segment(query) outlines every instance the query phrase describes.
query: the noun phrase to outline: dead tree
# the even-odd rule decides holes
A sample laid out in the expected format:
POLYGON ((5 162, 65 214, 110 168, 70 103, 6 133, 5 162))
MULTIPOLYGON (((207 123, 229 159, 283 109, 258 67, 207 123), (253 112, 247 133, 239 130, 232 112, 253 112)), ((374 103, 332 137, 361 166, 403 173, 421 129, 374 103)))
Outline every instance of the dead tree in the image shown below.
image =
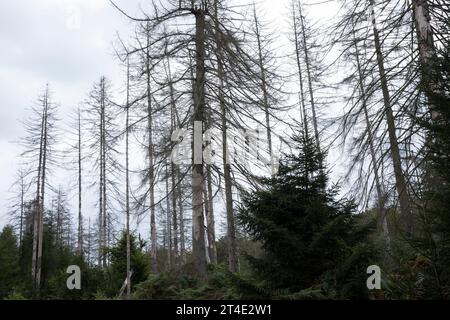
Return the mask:
POLYGON ((77 249, 80 256, 84 255, 83 254, 83 227, 82 204, 82 140, 81 135, 82 137, 81 124, 81 110, 79 107, 78 112, 78 146, 77 144, 78 150, 78 229, 77 227, 78 234, 78 238, 77 249))
MULTIPOLYGON (((199 276, 203 278, 206 274, 207 257, 206 251, 204 211, 206 203, 204 192, 208 176, 202 153, 203 149, 203 137, 206 127, 208 109, 211 109, 211 115, 220 115, 219 119, 212 116, 212 122, 215 127, 222 128, 225 120, 225 127, 246 128, 245 120, 240 117, 248 117, 259 123, 258 119, 252 114, 254 109, 261 109, 261 103, 258 103, 260 71, 256 69, 257 62, 242 44, 244 36, 226 24, 231 20, 215 18, 215 12, 209 8, 214 5, 212 1, 171 1, 165 8, 155 5, 152 16, 146 15, 142 18, 131 17, 116 6, 127 18, 140 23, 147 23, 152 34, 150 44, 152 65, 153 69, 161 66, 165 56, 176 57, 181 74, 177 79, 177 90, 187 100, 192 98, 192 108, 188 107, 184 119, 179 122, 185 125, 189 123, 193 139, 191 159, 192 189, 192 256, 199 276), (217 55, 207 55, 211 49, 215 51, 218 45, 222 53, 223 77, 218 76, 217 55), (190 56, 189 52, 194 52, 193 69, 187 60, 190 56), (216 19, 219 25, 220 40, 214 35, 217 31, 216 19), (222 106, 227 111, 227 117, 223 111, 223 119, 218 111, 222 111, 222 106), (222 90, 215 90, 220 82, 223 81, 222 90), (237 103, 232 99, 233 95, 244 103, 237 103), (179 21, 183 22, 183 28, 176 27, 179 21), (217 93, 223 94, 224 99, 218 98, 217 93), (188 78, 192 68, 194 77, 188 78), (182 66, 187 67, 181 72, 182 66), (230 95, 229 90, 233 91, 230 95)), ((231 166, 226 164, 223 173, 215 166, 217 174, 227 176, 225 190, 229 196, 226 202, 229 248, 230 269, 237 270, 238 266, 232 193, 232 178, 231 166)), ((222 148, 226 157, 226 139, 222 139, 222 148)), ((133 51, 142 51, 142 47, 138 46, 133 51)), ((168 88, 167 83, 160 86, 168 88)))
POLYGON ((33 115, 30 119, 24 122, 27 136, 20 141, 26 150, 21 155, 27 161, 27 165, 32 166, 37 169, 31 169, 26 173, 33 176, 32 183, 35 183, 36 189, 36 195, 33 202, 34 206, 33 211, 33 236, 31 273, 34 289, 38 292, 40 288, 42 265, 43 232, 45 192, 47 184, 49 166, 54 164, 54 146, 56 142, 55 134, 56 114, 56 106, 52 101, 49 86, 47 85, 43 94, 38 101, 40 107, 32 108, 33 115))
MULTIPOLYGON (((258 62, 261 74, 261 87, 262 91, 263 99, 262 103, 265 115, 265 120, 266 126, 268 147, 271 164, 273 163, 272 138, 272 132, 270 122, 269 101, 268 92, 267 75, 266 66, 269 64, 267 60, 267 55, 263 53, 263 47, 262 49, 264 39, 260 29, 261 29, 261 25, 258 18, 256 11, 256 5, 254 5, 253 12, 255 34, 257 42, 258 62)), ((264 46, 268 44, 265 40, 264 46)))
POLYGON ((292 5, 292 23, 294 35, 294 39, 293 39, 295 47, 295 59, 297 67, 298 78, 299 88, 299 97, 300 113, 300 117, 304 128, 305 136, 308 140, 309 135, 308 122, 307 118, 307 114, 305 102, 305 95, 302 65, 301 60, 302 53, 300 44, 297 11, 295 7, 295 3, 293 0, 292 5))
POLYGON ((126 216, 126 262, 126 276, 127 296, 128 300, 131 296, 131 255, 130 232, 130 181, 129 158, 129 144, 130 122, 130 65, 129 58, 128 56, 126 61, 127 67, 126 95, 126 103, 125 110, 126 114, 125 131, 125 148, 126 148, 125 152, 126 166, 125 164, 126 186, 125 196, 126 216))
POLYGON ((99 180, 92 182, 90 186, 98 186, 98 206, 99 213, 98 220, 99 236, 98 251, 98 265, 104 267, 107 265, 107 259, 105 251, 109 244, 112 231, 112 200, 107 199, 109 194, 113 198, 118 199, 120 194, 117 184, 117 175, 120 170, 116 158, 118 154, 116 147, 119 135, 117 132, 116 125, 113 120, 117 117, 113 114, 117 111, 116 104, 111 100, 110 93, 110 86, 109 82, 105 77, 101 77, 99 82, 95 84, 88 97, 85 103, 87 117, 86 121, 87 129, 90 133, 87 141, 89 149, 86 157, 90 158, 93 162, 93 167, 99 180))
POLYGON ((310 55, 310 49, 307 40, 308 40, 306 23, 305 21, 305 17, 302 12, 302 6, 299 0, 298 1, 298 5, 300 25, 303 47, 304 54, 304 58, 306 69, 309 92, 313 126, 315 139, 318 150, 320 150, 320 143, 318 126, 317 119, 316 106, 314 96, 314 91, 312 77, 310 55))
POLYGON ((28 183, 26 179, 27 175, 27 170, 20 168, 17 173, 16 179, 11 187, 11 191, 14 195, 8 200, 11 204, 9 209, 9 213, 11 224, 14 228, 16 233, 18 234, 19 242, 19 248, 23 248, 22 247, 23 238, 25 230, 25 212, 26 200, 27 194, 30 188, 30 183, 28 183))
POLYGON ((391 104, 391 100, 384 63, 384 57, 381 47, 381 43, 375 17, 374 4, 374 0, 369 0, 371 10, 373 34, 380 82, 383 98, 384 110, 387 122, 390 145, 390 151, 393 164, 396 183, 396 187, 398 195, 403 226, 408 233, 411 232, 412 226, 412 214, 410 206, 407 185, 402 166, 400 152, 398 142, 394 115, 391 104))
POLYGON ((217 75, 219 80, 218 89, 218 98, 220 106, 221 114, 222 148, 222 158, 224 178, 227 221, 228 260, 230 270, 234 272, 238 271, 238 263, 234 211, 233 208, 232 187, 231 170, 231 166, 229 157, 228 144, 227 116, 226 112, 224 86, 225 82, 225 72, 223 64, 223 53, 222 49, 224 40, 221 37, 218 7, 218 1, 214 1, 215 29, 216 52, 217 66, 217 75))

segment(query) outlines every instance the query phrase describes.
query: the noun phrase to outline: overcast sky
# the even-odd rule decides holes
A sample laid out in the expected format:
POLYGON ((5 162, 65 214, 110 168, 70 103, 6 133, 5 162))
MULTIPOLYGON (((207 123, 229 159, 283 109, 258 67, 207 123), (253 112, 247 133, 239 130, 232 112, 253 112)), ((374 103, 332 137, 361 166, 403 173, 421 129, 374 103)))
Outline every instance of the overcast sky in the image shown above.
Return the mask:
MULTIPOLYGON (((54 94, 54 99, 60 106, 58 113, 63 122, 68 123, 67 116, 86 96, 93 84, 102 75, 106 75, 117 85, 123 82, 121 69, 113 54, 112 43, 118 31, 124 37, 133 30, 132 25, 115 9, 110 5, 108 0, 25 0, 0 2, 0 41, 3 45, 0 54, 0 229, 7 223, 8 199, 11 195, 9 189, 14 180, 21 148, 13 142, 23 135, 23 126, 20 121, 24 119, 30 114, 29 110, 48 82, 54 94)), ((283 31, 286 21, 288 0, 277 1, 263 0, 259 2, 267 19, 271 20, 273 26, 283 31)), ((116 0, 117 4, 132 15, 138 15, 140 7, 144 7, 151 2, 140 0, 116 0)), ((324 15, 323 7, 311 10, 317 16, 324 15)), ((56 184, 65 182, 60 180, 56 184)))
MULTIPOLYGON (((104 74, 114 79, 120 75, 120 70, 113 56, 111 42, 114 38, 116 31, 125 32, 130 29, 127 21, 114 9, 109 4, 107 0, 23 0, 19 1, 2 1, 0 8, 0 39, 2 46, 0 53, 0 213, 0 226, 5 225, 8 199, 11 195, 8 191, 14 180, 21 148, 13 142, 23 135, 23 126, 20 121, 30 114, 29 110, 48 82, 54 94, 54 99, 60 106, 58 113, 59 118, 65 120, 71 109, 84 99, 94 81, 104 74)), ((137 8, 137 1, 120 1, 127 4, 127 8, 137 8)))

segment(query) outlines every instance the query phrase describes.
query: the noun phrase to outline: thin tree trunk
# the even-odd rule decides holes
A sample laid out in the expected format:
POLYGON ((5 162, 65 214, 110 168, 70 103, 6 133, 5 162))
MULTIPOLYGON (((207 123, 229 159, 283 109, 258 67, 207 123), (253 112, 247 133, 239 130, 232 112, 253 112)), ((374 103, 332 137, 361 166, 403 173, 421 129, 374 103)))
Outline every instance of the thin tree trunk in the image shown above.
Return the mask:
POLYGON ((308 82, 311 104, 312 118, 313 122, 314 132, 317 148, 320 153, 320 142, 318 128, 314 96, 314 92, 312 84, 312 80, 310 66, 309 55, 309 51, 307 45, 307 41, 306 37, 305 28, 304 18, 302 14, 302 10, 300 0, 299 3, 299 13, 302 33, 303 39, 304 51, 304 55, 307 74, 308 82))
MULTIPOLYGON (((104 246, 103 250, 105 251, 108 245, 107 241, 109 233, 108 234, 107 225, 108 221, 107 210, 106 187, 107 183, 106 176, 106 155, 107 151, 106 138, 106 106, 105 79, 103 76, 102 81, 102 106, 103 128, 102 132, 103 146, 103 162, 102 160, 103 166, 102 170, 103 180, 102 190, 103 196, 103 201, 102 205, 103 207, 102 211, 103 211, 102 221, 103 239, 102 241, 104 246)), ((102 257, 102 263, 104 269, 107 265, 107 260, 105 252, 103 252, 102 257)))
MULTIPOLYGON (((58 190, 58 193, 56 201, 56 237, 57 243, 60 250, 62 247, 62 221, 60 204, 60 200, 61 194, 60 195, 61 190, 58 190)), ((55 209, 54 206, 55 201, 53 200, 52 210, 53 209, 55 209)))
POLYGON ((212 264, 217 264, 217 254, 215 230, 215 223, 214 210, 212 189, 212 185, 211 166, 207 164, 207 184, 205 190, 205 200, 206 198, 205 208, 207 208, 206 215, 207 228, 208 248, 208 253, 212 264))
POLYGON ((223 61, 221 47, 221 40, 219 37, 218 4, 216 0, 214 3, 215 8, 216 48, 216 53, 218 64, 219 90, 219 100, 221 112, 222 138, 222 158, 224 170, 225 197, 226 203, 227 225, 228 257, 229 270, 236 273, 239 269, 239 264, 237 254, 237 250, 234 213, 233 209, 232 188, 231 170, 228 156, 227 133, 226 111, 224 93, 224 76, 223 61))
POLYGON ((388 249, 390 248, 390 237, 387 222, 387 211, 385 207, 385 194, 381 182, 379 175, 379 171, 377 159, 375 151, 373 134, 372 129, 371 123, 368 112, 367 107, 367 97, 365 89, 364 78, 361 66, 359 54, 359 50, 355 34, 354 27, 352 30, 353 39, 355 50, 356 61, 358 74, 358 83, 359 85, 363 111, 367 128, 368 139, 369 147, 371 158, 373 164, 373 168, 375 179, 375 184, 377 193, 378 203, 379 218, 381 222, 381 225, 388 249))
POLYGON ((296 53, 296 60, 299 78, 300 98, 300 112, 304 126, 305 136, 307 140, 309 138, 309 134, 307 118, 307 114, 306 110, 304 93, 303 80, 303 74, 301 64, 300 55, 300 51, 298 35, 298 30, 296 13, 295 8, 295 4, 293 1, 293 19, 294 33, 294 37, 296 53))
POLYGON ((176 184, 177 186, 175 171, 175 166, 172 162, 171 165, 171 177, 172 193, 171 197, 172 203, 172 217, 173 239, 173 246, 174 262, 175 266, 178 266, 179 254, 179 245, 178 232, 179 234, 178 225, 178 220, 177 203, 176 184))
POLYGON ((381 44, 375 18, 374 7, 374 0, 369 0, 370 2, 372 18, 372 22, 376 53, 377 57, 377 61, 384 104, 384 109, 386 116, 388 128, 388 133, 390 144, 390 153, 392 158, 396 183, 396 187, 399 199, 401 218, 401 220, 403 227, 408 234, 412 231, 412 217, 407 190, 407 186, 402 167, 396 131, 395 120, 392 109, 386 74, 385 71, 383 55, 381 49, 381 44))
POLYGON ((168 159, 166 159, 165 168, 165 177, 166 199, 166 226, 167 248, 167 264, 169 271, 172 267, 172 237, 171 216, 170 199, 169 176, 169 163, 168 159))
POLYGON ((103 222, 102 224, 103 218, 103 191, 102 193, 103 187, 103 141, 102 137, 103 127, 103 121, 102 112, 101 110, 100 121, 100 147, 99 170, 100 168, 99 177, 99 215, 98 219, 99 235, 98 258, 98 266, 101 267, 101 261, 103 246, 103 222))
POLYGON ((176 168, 176 169, 178 185, 177 184, 177 188, 178 210, 179 214, 180 236, 180 248, 181 262, 184 264, 186 261, 186 255, 185 234, 185 227, 184 223, 183 204, 182 194, 181 183, 181 176, 179 167, 176 168))
POLYGON ((19 246, 20 250, 22 250, 23 244, 23 227, 24 209, 24 205, 25 189, 24 174, 21 170, 20 172, 20 186, 21 190, 20 203, 20 219, 19 238, 19 246))
POLYGON ((103 201, 104 203, 103 192, 103 186, 105 182, 103 174, 104 156, 103 158, 104 146, 104 99, 103 82, 103 78, 101 78, 100 87, 101 92, 100 119, 100 137, 99 135, 100 143, 100 159, 99 167, 100 171, 99 176, 100 181, 99 184, 99 242, 98 261, 98 265, 102 267, 102 261, 103 251, 105 246, 104 242, 104 226, 103 221, 104 211, 103 201))
MULTIPOLYGON (((99 216, 98 221, 99 233, 98 260, 98 265, 100 268, 102 261, 102 253, 104 245, 103 244, 103 155, 102 157, 103 150, 102 143, 103 145, 103 141, 101 138, 100 147, 100 172, 99 176, 100 180, 99 185, 99 216)), ((103 128, 102 121, 101 119, 101 123, 100 127, 103 128)), ((102 128, 101 131, 102 133, 102 128)))
MULTIPOLYGON (((178 264, 179 249, 178 244, 178 228, 177 205, 176 184, 175 164, 171 160, 171 182, 172 188, 171 192, 172 208, 172 217, 173 239, 173 247, 174 263, 176 267, 178 264)), ((173 83, 172 78, 170 63, 170 59, 167 58, 168 71, 169 85, 170 96, 171 114, 171 135, 175 129, 176 118, 175 120, 175 111, 176 109, 173 83)))
POLYGON ((151 260, 152 270, 155 274, 157 271, 157 234, 156 230, 155 207, 155 197, 154 193, 155 177, 154 164, 153 141, 153 130, 152 107, 152 95, 151 90, 150 63, 149 59, 150 53, 150 37, 149 30, 147 25, 147 48, 146 71, 147 80, 146 87, 147 91, 148 125, 148 130, 149 138, 148 142, 149 178, 150 207, 150 227, 151 249, 151 260))
POLYGON ((91 245, 91 227, 90 216, 88 219, 88 234, 87 241, 88 239, 87 248, 87 261, 88 265, 90 265, 90 261, 91 245))
POLYGON ((46 167, 47 155, 48 133, 48 119, 49 89, 47 84, 45 98, 44 130, 43 131, 43 142, 42 169, 41 192, 40 212, 39 219, 39 234, 38 243, 37 258, 36 285, 39 290, 40 288, 41 277, 42 267, 42 259, 43 239, 43 235, 44 227, 43 229, 44 219, 44 211, 45 191, 46 167))
POLYGON ((81 257, 83 256, 83 229, 82 208, 82 168, 81 163, 82 159, 81 140, 81 111, 82 110, 78 109, 78 247, 78 252, 81 257))
POLYGON ((130 71, 129 60, 127 57, 127 78, 126 117, 126 125, 125 129, 126 131, 126 150, 125 154, 126 158, 126 251, 127 265, 126 270, 127 292, 126 296, 128 300, 131 296, 131 278, 130 274, 131 270, 131 255, 130 232, 130 210, 129 187, 129 125, 129 101, 130 79, 130 71))
POLYGON ((38 166, 37 183, 36 199, 33 205, 33 236, 32 259, 32 277, 33 285, 34 289, 38 290, 37 281, 37 257, 39 233, 39 227, 41 204, 40 206, 41 198, 41 182, 43 154, 43 141, 45 121, 45 114, 47 111, 47 104, 46 96, 44 96, 43 107, 41 124, 40 141, 40 146, 38 166))
POLYGON ((256 36, 257 40, 258 52, 258 59, 260 71, 261 81, 261 87, 263 95, 263 106, 265 114, 266 128, 267 137, 269 152, 271 169, 274 164, 273 163, 272 141, 271 134, 269 106, 267 86, 266 73, 264 66, 264 62, 263 57, 260 31, 259 29, 260 27, 256 12, 256 5, 254 5, 254 17, 256 36))

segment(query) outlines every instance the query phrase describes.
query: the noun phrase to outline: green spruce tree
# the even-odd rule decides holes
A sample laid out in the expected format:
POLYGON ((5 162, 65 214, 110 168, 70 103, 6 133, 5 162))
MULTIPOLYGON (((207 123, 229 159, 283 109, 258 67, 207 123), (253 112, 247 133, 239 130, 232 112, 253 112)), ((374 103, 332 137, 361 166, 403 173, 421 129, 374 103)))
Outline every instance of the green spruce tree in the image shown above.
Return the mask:
POLYGON ((372 249, 367 241, 368 229, 358 227, 358 217, 355 213, 355 204, 349 200, 337 200, 339 187, 328 187, 328 173, 323 165, 325 156, 317 147, 313 140, 301 136, 294 141, 300 146, 297 154, 288 155, 281 161, 278 174, 272 178, 262 180, 263 188, 244 196, 243 206, 238 217, 241 224, 253 240, 261 242, 264 250, 263 256, 259 258, 249 258, 260 287, 258 292, 263 292, 266 297, 287 297, 291 298, 322 297, 358 298, 367 296, 366 279, 366 269, 376 258, 372 249))
MULTIPOLYGON (((127 260, 127 247, 126 232, 123 232, 121 237, 115 246, 109 249, 108 253, 111 263, 108 269, 107 276, 109 280, 109 284, 106 289, 107 296, 116 298, 126 278, 127 260)), ((148 256, 146 256, 144 250, 145 243, 131 234, 130 236, 131 258, 131 267, 132 275, 131 277, 132 291, 134 286, 146 280, 149 273, 149 269, 148 256)))
POLYGON ((14 288, 17 284, 19 271, 19 252, 16 235, 14 233, 12 226, 6 225, 0 235, 0 299, 4 298, 11 294, 14 288))

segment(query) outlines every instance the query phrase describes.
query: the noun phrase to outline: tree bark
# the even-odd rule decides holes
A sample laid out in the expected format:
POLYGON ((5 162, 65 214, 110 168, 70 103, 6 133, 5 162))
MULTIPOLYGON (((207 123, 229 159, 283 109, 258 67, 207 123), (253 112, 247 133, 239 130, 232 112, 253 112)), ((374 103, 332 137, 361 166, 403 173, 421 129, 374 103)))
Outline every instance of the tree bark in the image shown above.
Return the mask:
MULTIPOLYGON (((433 31, 430 22, 430 16, 429 9, 428 0, 412 0, 412 10, 414 23, 418 44, 420 61, 422 70, 422 76, 428 74, 430 67, 430 63, 435 55, 436 55, 434 42, 433 37, 433 31)), ((439 114, 431 105, 430 108, 432 119, 436 119, 439 115, 439 114)))
POLYGON ((193 193, 192 204, 193 208, 192 215, 192 235, 193 257, 198 275, 201 279, 206 276, 207 269, 203 208, 203 186, 204 180, 203 165, 202 144, 203 125, 205 104, 205 15, 204 8, 194 9, 196 28, 195 42, 196 48, 196 63, 194 112, 193 116, 194 126, 193 152, 192 177, 192 189, 193 193))

